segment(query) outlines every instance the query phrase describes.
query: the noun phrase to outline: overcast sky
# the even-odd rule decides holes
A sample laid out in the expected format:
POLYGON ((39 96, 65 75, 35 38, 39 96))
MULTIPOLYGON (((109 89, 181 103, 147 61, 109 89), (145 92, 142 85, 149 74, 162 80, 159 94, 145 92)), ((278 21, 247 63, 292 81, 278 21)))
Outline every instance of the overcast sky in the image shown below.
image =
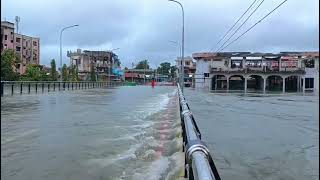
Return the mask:
MULTIPOLYGON (((59 60, 59 34, 62 27, 78 23, 81 26, 66 30, 63 34, 63 63, 69 63, 66 53, 67 49, 74 51, 78 48, 90 50, 109 50, 115 48, 121 48, 115 51, 119 56, 123 66, 131 67, 131 63, 144 59, 148 59, 153 67, 164 61, 174 62, 179 53, 179 47, 167 41, 181 41, 181 9, 177 4, 163 0, 92 0, 88 1, 60 0, 1 0, 1 19, 13 22, 16 15, 20 16, 19 31, 24 34, 40 38, 41 50, 40 64, 49 65, 52 58, 59 60)), ((266 52, 318 50, 319 46, 319 0, 289 0, 243 37, 223 51, 243 51, 266 52)), ((181 0, 184 6, 185 14, 185 56, 190 56, 196 52, 204 52, 216 47, 218 41, 254 0, 181 0)), ((265 0, 258 10, 239 32, 241 33, 278 5, 283 0, 265 0)))

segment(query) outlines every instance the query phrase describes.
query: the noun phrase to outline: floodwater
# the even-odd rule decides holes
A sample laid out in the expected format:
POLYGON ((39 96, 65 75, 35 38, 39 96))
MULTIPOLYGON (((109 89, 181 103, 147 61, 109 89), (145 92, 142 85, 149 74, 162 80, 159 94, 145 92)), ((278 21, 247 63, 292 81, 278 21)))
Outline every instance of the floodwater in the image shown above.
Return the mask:
POLYGON ((201 132, 202 138, 208 145, 220 175, 223 180, 317 180, 319 179, 319 112, 318 108, 319 96, 290 94, 285 95, 277 94, 262 96, 258 94, 251 94, 244 95, 240 93, 210 93, 210 92, 185 88, 185 96, 201 132))
POLYGON ((119 87, 111 89, 102 89, 78 90, 52 93, 8 96, 1 99, 1 178, 8 180, 54 180, 129 179, 175 179, 181 176, 184 164, 184 155, 182 151, 182 143, 177 94, 175 87, 158 87, 154 88, 143 86, 119 87))

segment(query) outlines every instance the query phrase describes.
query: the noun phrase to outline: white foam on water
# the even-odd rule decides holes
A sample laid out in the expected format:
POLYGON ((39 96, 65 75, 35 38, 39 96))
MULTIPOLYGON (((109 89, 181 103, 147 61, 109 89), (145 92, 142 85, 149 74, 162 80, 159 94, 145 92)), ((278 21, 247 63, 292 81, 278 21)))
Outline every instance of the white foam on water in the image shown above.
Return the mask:
POLYGON ((167 157, 163 157, 151 163, 148 167, 149 167, 146 171, 145 173, 135 173, 132 178, 132 179, 137 180, 145 179, 152 180, 157 180, 161 179, 162 175, 166 172, 169 167, 169 163, 170 163, 168 158, 167 157))

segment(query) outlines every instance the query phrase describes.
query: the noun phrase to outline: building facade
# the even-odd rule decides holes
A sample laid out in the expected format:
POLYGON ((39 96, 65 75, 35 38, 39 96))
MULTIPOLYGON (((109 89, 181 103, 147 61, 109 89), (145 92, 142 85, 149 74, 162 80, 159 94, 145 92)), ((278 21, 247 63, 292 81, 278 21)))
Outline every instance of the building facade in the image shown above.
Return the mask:
POLYGON ((40 63, 40 39, 35 37, 28 36, 16 33, 14 33, 14 23, 13 23, 6 21, 2 21, 1 24, 1 38, 2 36, 1 52, 6 49, 13 49, 17 53, 20 58, 20 63, 16 65, 16 72, 20 74, 25 74, 27 66, 27 65, 31 64, 35 64, 39 65, 40 63))
POLYGON ((193 57, 197 62, 197 67, 195 75, 195 88, 207 88, 210 90, 238 90, 251 91, 251 90, 264 92, 269 91, 275 91, 279 90, 283 92, 299 92, 312 91, 318 93, 319 91, 319 86, 318 82, 319 78, 319 52, 281 52, 277 54, 267 53, 234 52, 229 52, 227 53, 194 53, 193 57))
MULTIPOLYGON (((195 82, 194 80, 196 69, 196 63, 197 62, 193 61, 193 58, 188 56, 189 57, 184 57, 184 83, 186 87, 194 87, 195 82)), ((182 62, 181 63, 182 58, 180 57, 178 57, 176 61, 176 66, 178 70, 179 71, 180 71, 182 62)))
POLYGON ((70 59, 70 66, 76 65, 76 66, 78 70, 78 75, 80 79, 85 80, 89 80, 90 76, 90 72, 92 71, 92 67, 96 68, 94 70, 97 74, 98 78, 100 78, 106 80, 110 77, 110 79, 114 79, 115 77, 112 70, 120 68, 120 61, 118 58, 118 56, 111 51, 92 51, 77 49, 77 51, 75 52, 67 51, 67 55, 70 59))

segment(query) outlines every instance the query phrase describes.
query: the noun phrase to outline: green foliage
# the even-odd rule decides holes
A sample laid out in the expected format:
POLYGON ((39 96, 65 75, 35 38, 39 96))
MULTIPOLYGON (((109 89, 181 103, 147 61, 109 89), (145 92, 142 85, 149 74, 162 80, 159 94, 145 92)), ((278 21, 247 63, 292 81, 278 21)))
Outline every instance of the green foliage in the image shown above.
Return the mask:
POLYGON ((91 68, 90 77, 91 81, 96 81, 96 77, 95 68, 94 64, 91 64, 91 68))
POLYGON ((73 65, 70 70, 70 80, 73 81, 78 81, 79 80, 78 77, 78 69, 76 65, 73 65))
POLYGON ((56 64, 54 59, 52 59, 51 62, 51 66, 50 77, 52 81, 57 81, 58 77, 56 69, 56 64))
POLYGON ((170 74, 172 78, 174 78, 176 74, 175 73, 176 69, 177 70, 176 66, 171 66, 170 69, 170 74))
POLYGON ((135 69, 150 69, 149 63, 148 60, 143 60, 141 61, 136 65, 135 69))
POLYGON ((168 62, 163 62, 165 63, 161 63, 160 65, 161 66, 157 68, 157 72, 164 75, 169 75, 170 74, 169 71, 170 73, 171 64, 168 62))
POLYGON ((68 81, 68 69, 66 64, 63 64, 62 71, 62 77, 63 81, 68 81))
POLYGON ((1 80, 11 81, 16 80, 17 80, 19 76, 18 75, 14 70, 15 64, 20 62, 19 56, 15 53, 15 51, 11 49, 6 49, 8 50, 4 50, 1 55, 1 80))
POLYGON ((34 64, 29 64, 31 65, 28 65, 26 70, 26 74, 20 76, 20 80, 23 81, 50 81, 52 80, 50 75, 46 75, 48 74, 43 70, 43 66, 34 64))

